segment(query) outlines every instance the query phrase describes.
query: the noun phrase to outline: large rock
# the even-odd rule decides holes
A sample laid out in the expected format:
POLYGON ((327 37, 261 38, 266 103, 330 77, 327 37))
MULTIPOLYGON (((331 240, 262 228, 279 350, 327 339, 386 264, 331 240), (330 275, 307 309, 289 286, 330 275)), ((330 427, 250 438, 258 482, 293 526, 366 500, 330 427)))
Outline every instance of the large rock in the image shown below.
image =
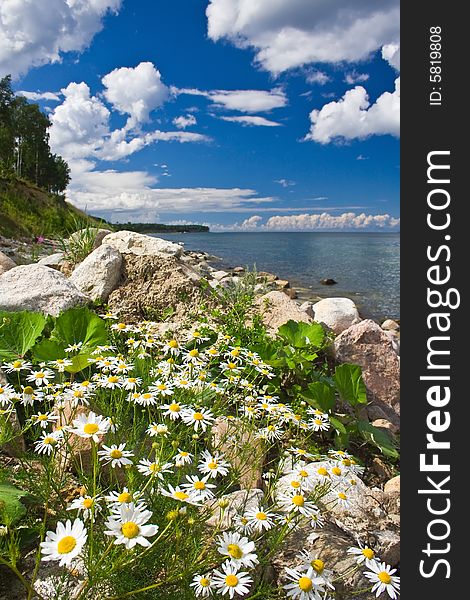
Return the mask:
POLYGON ((350 327, 339 335, 336 339, 334 345, 336 361, 340 363, 353 363, 361 366, 364 380, 367 390, 368 399, 382 409, 388 419, 397 425, 397 416, 400 412, 400 362, 389 338, 379 325, 368 319, 350 327))
POLYGON ((278 328, 289 320, 300 321, 308 323, 312 323, 312 318, 305 312, 301 310, 298 304, 284 293, 279 291, 272 291, 256 299, 256 305, 259 313, 261 314, 263 322, 271 333, 277 332, 278 328))
POLYGON ((36 264, 30 264, 16 267, 6 272, 0 279, 0 310, 15 311, 27 310, 40 312, 56 316, 63 311, 81 304, 86 304, 90 300, 71 282, 61 273, 51 268, 36 264))
POLYGON ((93 300, 106 301, 111 293, 115 288, 119 280, 120 276, 122 261, 122 257, 120 253, 112 247, 104 243, 95 250, 81 263, 75 268, 70 278, 79 290, 93 300))
POLYGON ((65 259, 64 254, 65 253, 59 252, 41 258, 38 262, 38 264, 50 267, 60 271, 61 266, 65 259))
POLYGON ((324 325, 336 334, 339 334, 361 320, 357 308, 353 301, 348 298, 336 297, 338 298, 328 298, 321 300, 313 305, 312 309, 314 313, 314 320, 324 325))
POLYGON ((125 230, 106 235, 102 243, 111 246, 123 254, 133 254, 139 256, 150 256, 167 255, 178 257, 183 253, 183 246, 161 239, 125 230))
POLYGON ((0 251, 0 276, 4 273, 15 267, 16 267, 16 263, 9 257, 7 255, 0 251))

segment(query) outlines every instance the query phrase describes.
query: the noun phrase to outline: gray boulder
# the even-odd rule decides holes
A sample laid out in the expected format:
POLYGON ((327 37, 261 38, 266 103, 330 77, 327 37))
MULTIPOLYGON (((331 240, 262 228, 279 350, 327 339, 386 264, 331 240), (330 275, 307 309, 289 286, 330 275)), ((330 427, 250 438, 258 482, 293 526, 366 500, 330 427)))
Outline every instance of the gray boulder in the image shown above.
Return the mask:
POLYGON ((105 236, 102 243, 109 245, 123 254, 133 254, 139 256, 156 256, 160 255, 180 257, 183 252, 183 246, 162 239, 123 230, 105 236))
POLYGON ((4 273, 15 267, 16 267, 16 263, 9 257, 7 255, 0 251, 0 276, 4 273))
POLYGON ((24 310, 35 311, 56 316, 61 312, 68 309, 88 302, 89 298, 83 294, 80 290, 61 273, 44 265, 30 264, 15 267, 0 277, 0 310, 13 311, 20 311, 24 310))
POLYGON ((312 307, 314 314, 314 320, 324 325, 336 334, 339 334, 361 320, 357 308, 353 301, 347 298, 337 297, 339 298, 327 298, 315 303, 312 307))
POLYGON ((305 312, 301 310, 298 304, 284 293, 280 291, 272 291, 256 299, 257 310, 261 314, 263 322, 271 333, 277 332, 278 328, 289 320, 300 321, 308 323, 312 323, 312 318, 305 312))
POLYGON ((61 251, 44 257, 39 260, 38 264, 50 267, 55 269, 60 270, 61 265, 64 260, 64 255, 61 251))
POLYGON ((120 277, 122 261, 122 257, 119 252, 107 244, 103 244, 95 250, 81 263, 76 267, 70 277, 70 281, 83 293, 93 300, 106 301, 111 293, 117 285, 120 277))

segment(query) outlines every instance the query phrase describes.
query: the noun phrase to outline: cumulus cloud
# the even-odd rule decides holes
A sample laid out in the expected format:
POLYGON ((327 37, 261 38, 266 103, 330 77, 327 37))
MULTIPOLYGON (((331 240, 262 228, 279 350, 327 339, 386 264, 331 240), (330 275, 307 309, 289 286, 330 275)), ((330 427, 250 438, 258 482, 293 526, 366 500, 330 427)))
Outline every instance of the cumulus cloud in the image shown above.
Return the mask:
POLYGON ((344 81, 348 84, 351 85, 367 81, 369 78, 369 74, 365 73, 360 73, 354 69, 350 72, 346 73, 344 81))
POLYGON ((220 90, 204 91, 196 89, 190 89, 186 88, 182 89, 172 88, 172 92, 176 95, 183 94, 202 96, 207 98, 218 108, 247 113, 266 112, 278 108, 282 108, 288 104, 288 100, 286 95, 282 89, 278 88, 271 90, 220 90))
POLYGON ((326 73, 319 70, 311 70, 306 72, 306 79, 307 83, 312 84, 324 85, 332 80, 326 73))
POLYGON ((189 114, 185 116, 184 115, 177 117, 172 121, 175 126, 179 129, 184 129, 191 126, 196 125, 197 121, 193 114, 189 114))
POLYGON ((260 116, 221 116, 217 117, 225 121, 239 123, 245 126, 257 126, 274 127, 281 126, 281 124, 277 122, 270 120, 260 116))
POLYGON ((123 0, 1 0, 0 5, 0 73, 10 73, 15 77, 26 72, 32 67, 60 61, 62 53, 72 51, 82 51, 88 47, 96 33, 101 30, 104 16, 110 12, 118 13, 123 0))
POLYGON ((134 68, 123 67, 115 69, 101 79, 105 87, 104 96, 109 103, 120 112, 131 115, 127 127, 132 127, 148 121, 150 112, 162 105, 168 97, 169 91, 166 85, 162 83, 160 73, 151 62, 142 62, 134 68))
POLYGON ((400 71, 400 45, 397 43, 392 43, 383 46, 382 51, 382 58, 388 62, 396 71, 400 71))
POLYGON ((55 101, 60 102, 61 98, 58 94, 50 92, 37 92, 25 91, 17 91, 16 94, 25 97, 25 98, 34 102, 36 101, 43 100, 55 101))
POLYGON ((311 126, 310 131, 304 139, 311 140, 324 144, 337 140, 363 139, 372 135, 384 135, 388 134, 399 137, 400 124, 400 77, 395 80, 395 89, 393 93, 385 92, 371 106, 366 89, 360 85, 346 92, 342 99, 328 103, 319 110, 315 109, 310 114, 311 126))
POLYGON ((394 42, 399 36, 399 0, 378 0, 374 2, 367 0, 335 0, 328 2, 317 0, 210 0, 206 13, 208 21, 208 36, 215 41, 226 38, 239 47, 251 47, 255 49, 257 62, 265 69, 276 75, 286 70, 315 62, 335 63, 344 61, 351 62, 362 60, 383 46, 394 42))

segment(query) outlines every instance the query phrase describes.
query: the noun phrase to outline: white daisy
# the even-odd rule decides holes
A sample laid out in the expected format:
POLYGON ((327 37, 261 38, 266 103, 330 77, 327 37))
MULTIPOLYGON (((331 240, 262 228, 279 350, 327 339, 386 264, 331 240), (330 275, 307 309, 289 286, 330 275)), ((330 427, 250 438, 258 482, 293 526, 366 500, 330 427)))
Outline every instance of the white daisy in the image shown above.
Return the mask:
POLYGON ((97 498, 94 498, 90 496, 81 496, 74 499, 67 508, 67 510, 78 510, 79 512, 83 512, 83 517, 85 521, 92 515, 92 511, 96 512, 100 510, 100 506, 97 498))
POLYGON ((129 464, 133 464, 131 459, 129 458, 134 456, 132 452, 128 450, 125 450, 125 443, 123 443, 118 446, 114 444, 110 446, 102 445, 102 450, 98 451, 99 460, 107 464, 111 463, 111 467, 115 468, 116 466, 121 467, 129 464))
POLYGON ((11 398, 15 395, 15 391, 13 387, 8 384, 4 384, 6 385, 0 385, 0 406, 6 406, 10 404, 11 402, 11 398))
POLYGON ((296 557, 302 561, 301 568, 303 569, 307 569, 311 568, 315 571, 316 575, 324 580, 324 584, 331 589, 335 589, 331 581, 334 574, 332 570, 326 569, 324 561, 314 554, 304 549, 296 557))
POLYGON ((152 545, 147 538, 156 535, 158 529, 158 525, 147 524, 148 520, 152 517, 152 512, 142 507, 136 506, 132 503, 120 505, 119 513, 109 517, 105 524, 107 529, 104 533, 107 535, 116 537, 114 544, 124 544, 127 549, 131 549, 138 544, 145 547, 152 545))
POLYGON ((78 352, 81 348, 83 344, 84 343, 80 341, 65 348, 65 352, 70 353, 74 352, 78 352))
POLYGON ((279 497, 279 499, 284 511, 289 512, 299 513, 307 517, 310 517, 318 512, 318 507, 313 502, 309 501, 305 495, 301 491, 296 491, 292 494, 284 494, 279 497))
POLYGON ((61 522, 57 522, 56 531, 47 531, 45 540, 40 543, 42 557, 42 561, 59 560, 59 566, 69 566, 72 561, 80 554, 87 539, 87 532, 82 521, 77 518, 72 524, 70 520, 66 521, 65 525, 61 522))
POLYGON ((391 599, 395 600, 400 593, 400 577, 395 575, 396 569, 393 569, 384 562, 380 563, 373 562, 369 566, 370 571, 364 573, 365 577, 374 584, 371 591, 376 593, 376 597, 379 597, 385 590, 391 599))
POLYGON ((36 390, 30 386, 23 386, 22 389, 21 404, 25 406, 32 406, 35 401, 40 402, 43 400, 44 396, 43 392, 36 390))
POLYGON ((70 431, 83 438, 92 438, 97 444, 100 440, 99 436, 106 434, 110 426, 110 419, 95 414, 92 410, 88 415, 82 414, 72 421, 73 427, 70 431))
POLYGON ((172 339, 168 341, 163 345, 163 352, 166 354, 170 354, 176 356, 180 353, 180 347, 179 343, 176 339, 172 339))
POLYGON ((40 413, 36 414, 31 417, 33 423, 38 424, 42 429, 46 428, 49 423, 53 423, 59 419, 59 416, 55 415, 51 413, 40 413))
POLYGON ((179 486, 173 487, 170 483, 168 486, 168 490, 162 489, 160 491, 161 494, 184 503, 194 504, 198 503, 197 499, 190 494, 189 491, 186 491, 179 486))
POLYGON ((134 495, 125 486, 121 492, 113 491, 109 495, 105 496, 105 500, 111 505, 112 511, 119 507, 123 504, 129 504, 134 502, 134 495))
POLYGON ((371 563, 377 563, 380 559, 370 547, 362 545, 362 543, 358 541, 358 547, 351 547, 346 551, 350 554, 354 555, 356 558, 356 563, 360 564, 364 563, 366 567, 370 568, 371 563))
POLYGON ((213 414, 209 409, 203 408, 197 410, 190 408, 183 410, 181 417, 183 422, 189 426, 193 426, 196 433, 200 428, 204 433, 207 428, 214 420, 213 414))
POLYGON ((149 387, 149 390, 156 393, 157 394, 163 396, 170 396, 174 394, 174 390, 173 389, 169 384, 159 380, 160 381, 157 381, 149 387))
POLYGON ((34 383, 37 387, 44 386, 48 385, 50 381, 54 378, 54 373, 49 369, 43 369, 38 371, 32 371, 30 375, 27 377, 27 381, 34 383))
POLYGON ((50 455, 55 448, 59 443, 62 436, 62 431, 59 430, 54 432, 46 433, 48 432, 43 433, 40 439, 35 442, 35 451, 41 454, 46 454, 50 455))
POLYGON ((227 475, 230 465, 224 458, 223 454, 216 453, 212 454, 208 451, 204 450, 201 455, 202 460, 198 463, 198 469, 201 473, 205 474, 209 474, 213 478, 217 477, 218 474, 223 476, 227 475))
POLYGON ((222 571, 215 570, 213 576, 213 583, 215 588, 223 595, 228 594, 231 600, 234 598, 235 594, 243 596, 249 592, 250 586, 253 580, 252 579, 247 572, 239 572, 229 563, 227 562, 222 565, 222 571))
POLYGON ((208 483, 209 476, 201 478, 196 475, 187 475, 186 479, 188 483, 181 484, 181 488, 185 491, 189 493, 193 499, 197 502, 203 502, 209 499, 214 498, 214 494, 211 490, 216 488, 216 485, 208 483))
POLYGON ((167 416, 172 420, 175 420, 181 417, 182 413, 186 408, 186 406, 175 401, 174 401, 169 404, 160 405, 159 409, 166 411, 162 415, 167 416))
POLYGON ((153 437, 157 436, 161 436, 166 437, 168 434, 169 430, 167 425, 154 422, 155 423, 151 423, 146 431, 149 436, 153 437))
POLYGON ((62 373, 64 372, 66 368, 72 366, 73 362, 69 359, 57 359, 53 361, 50 361, 48 364, 53 368, 59 372, 62 373))
POLYGON ((175 466, 180 467, 186 465, 192 464, 193 454, 190 453, 179 448, 178 449, 178 453, 174 458, 175 466))
POLYGON ((12 362, 3 364, 2 368, 5 372, 10 373, 14 372, 27 371, 31 370, 32 366, 31 363, 21 359, 18 359, 12 362))
POLYGON ((212 587, 212 582, 209 574, 202 575, 196 574, 193 578, 192 583, 189 585, 194 588, 195 595, 198 597, 206 598, 212 595, 213 588, 212 587))
POLYGON ((163 481, 164 478, 163 473, 172 473, 171 469, 173 465, 170 463, 165 463, 161 464, 158 462, 152 462, 147 459, 143 459, 139 461, 137 467, 139 472, 147 476, 154 476, 158 478, 163 481))
POLYGON ((307 571, 303 571, 296 569, 286 568, 287 579, 291 582, 283 586, 286 591, 288 597, 300 600, 321 600, 324 593, 324 580, 320 577, 318 577, 316 572, 311 566, 307 571))
POLYGON ((262 507, 257 506, 252 509, 245 512, 244 515, 248 520, 248 524, 250 528, 258 532, 271 529, 274 524, 274 514, 268 511, 262 507))
POLYGON ((244 567, 253 568, 258 562, 257 554, 253 552, 255 549, 255 543, 242 536, 238 533, 228 533, 224 532, 221 536, 219 535, 217 539, 218 545, 217 550, 221 555, 228 557, 228 561, 234 569, 238 569, 244 567))

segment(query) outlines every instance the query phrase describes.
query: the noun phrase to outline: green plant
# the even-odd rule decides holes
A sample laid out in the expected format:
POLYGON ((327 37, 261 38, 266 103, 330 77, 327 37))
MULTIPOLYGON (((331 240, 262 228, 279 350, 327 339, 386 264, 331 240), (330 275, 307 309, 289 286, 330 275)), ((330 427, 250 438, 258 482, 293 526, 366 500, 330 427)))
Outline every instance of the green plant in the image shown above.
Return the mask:
POLYGON ((73 215, 71 224, 68 229, 67 236, 59 240, 59 242, 65 257, 72 265, 76 265, 85 259, 92 251, 94 247, 98 230, 96 227, 90 225, 89 220, 79 215, 73 215))
POLYGON ((23 358, 34 345, 36 341, 41 335, 46 325, 47 320, 45 316, 40 313, 22 312, 10 312, 0 311, 0 360, 10 361, 23 358))

